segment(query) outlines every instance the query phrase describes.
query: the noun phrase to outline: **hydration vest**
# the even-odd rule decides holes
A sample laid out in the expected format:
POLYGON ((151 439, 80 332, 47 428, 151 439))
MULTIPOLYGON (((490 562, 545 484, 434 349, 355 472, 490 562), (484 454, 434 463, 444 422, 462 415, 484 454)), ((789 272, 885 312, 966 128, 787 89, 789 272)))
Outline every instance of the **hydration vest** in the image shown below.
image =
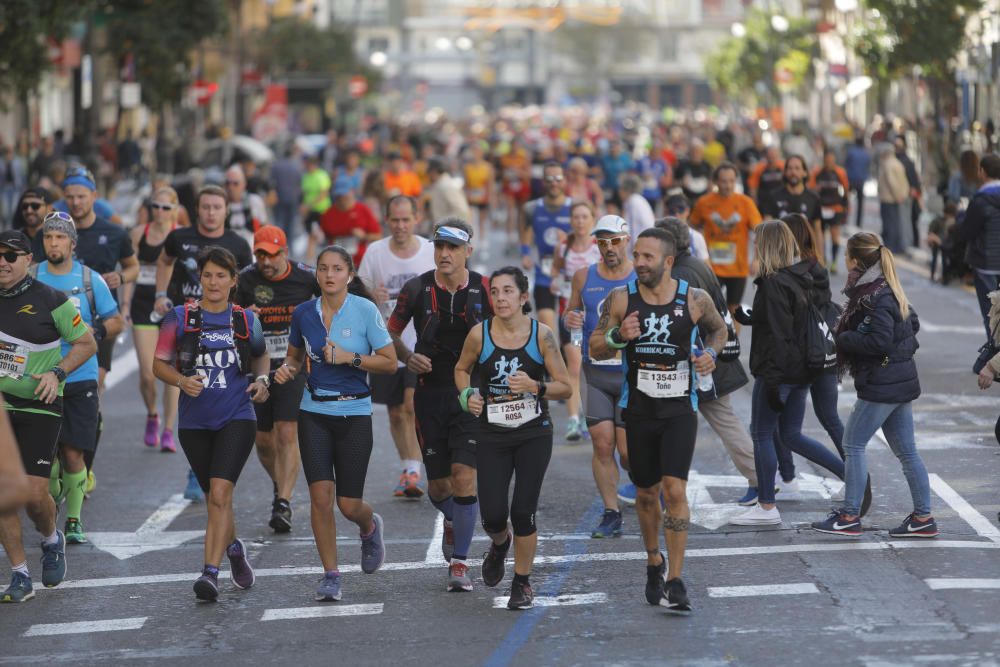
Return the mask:
MULTIPOLYGON (((201 344, 202 322, 202 312, 196 301, 184 304, 183 327, 179 333, 176 344, 177 354, 176 369, 185 375, 191 375, 195 370, 198 357, 204 350, 201 344)), ((247 377, 253 373, 250 367, 252 355, 250 343, 250 324, 245 309, 233 304, 231 326, 241 374, 247 377)))
MULTIPOLYGON (((423 291, 421 302, 421 306, 423 310, 423 322, 418 334, 418 339, 415 351, 428 356, 432 356, 436 340, 436 334, 441 321, 436 282, 433 270, 421 276, 423 291)), ((464 312, 464 319, 469 330, 484 320, 482 304, 483 296, 483 277, 479 274, 470 270, 468 279, 466 300, 464 312)), ((456 350, 456 359, 461 351, 456 350)))

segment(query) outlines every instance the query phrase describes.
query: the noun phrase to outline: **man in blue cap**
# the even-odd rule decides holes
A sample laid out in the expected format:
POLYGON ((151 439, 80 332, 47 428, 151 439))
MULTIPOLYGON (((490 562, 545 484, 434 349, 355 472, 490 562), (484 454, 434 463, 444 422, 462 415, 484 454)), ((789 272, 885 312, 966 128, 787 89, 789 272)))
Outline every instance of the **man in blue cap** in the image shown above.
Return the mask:
POLYGON ((380 240, 382 236, 382 229, 371 210, 363 203, 357 200, 350 177, 341 174, 336 180, 332 189, 333 203, 312 226, 309 248, 307 255, 312 258, 315 241, 341 245, 352 255, 355 266, 360 266, 368 244, 380 240))

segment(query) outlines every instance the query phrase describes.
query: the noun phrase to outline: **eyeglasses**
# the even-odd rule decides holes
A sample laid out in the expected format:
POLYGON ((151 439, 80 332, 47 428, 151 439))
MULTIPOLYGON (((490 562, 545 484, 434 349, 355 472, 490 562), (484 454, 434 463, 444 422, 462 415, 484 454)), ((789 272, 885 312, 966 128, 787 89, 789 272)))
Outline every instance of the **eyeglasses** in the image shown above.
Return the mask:
POLYGON ((561 182, 565 179, 564 178, 563 176, 549 176, 544 178, 544 181, 548 183, 557 182, 561 182))
POLYGON ((626 240, 627 236, 618 236, 610 238, 600 238, 596 241, 599 248, 603 248, 621 245, 626 240))
POLYGON ((43 202, 24 202, 21 207, 22 211, 26 211, 30 210, 35 211, 39 210, 43 206, 43 202))
POLYGON ((44 217, 43 223, 52 220, 59 220, 70 223, 75 223, 72 217, 67 213, 60 211, 53 211, 48 214, 44 217))
POLYGON ((255 250, 254 255, 259 259, 271 259, 276 258, 281 255, 281 251, 272 254, 267 252, 263 250, 255 250))
POLYGON ((174 209, 176 205, 170 204, 165 204, 153 202, 149 205, 151 209, 156 210, 169 211, 174 209))
POLYGON ((8 264, 12 264, 16 262, 18 258, 26 255, 29 253, 20 253, 12 250, 10 251, 6 251, 0 252, 0 258, 4 259, 8 264))

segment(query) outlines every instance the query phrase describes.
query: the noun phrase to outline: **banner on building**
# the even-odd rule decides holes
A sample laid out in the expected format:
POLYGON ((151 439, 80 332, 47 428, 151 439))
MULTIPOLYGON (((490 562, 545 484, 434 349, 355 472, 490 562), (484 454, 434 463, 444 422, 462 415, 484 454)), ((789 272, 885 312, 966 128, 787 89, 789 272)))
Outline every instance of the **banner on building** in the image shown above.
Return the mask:
POLYGON ((288 130, 288 93, 286 84, 269 84, 265 90, 264 102, 254 114, 252 121, 252 136, 259 141, 267 143, 286 135, 288 130))

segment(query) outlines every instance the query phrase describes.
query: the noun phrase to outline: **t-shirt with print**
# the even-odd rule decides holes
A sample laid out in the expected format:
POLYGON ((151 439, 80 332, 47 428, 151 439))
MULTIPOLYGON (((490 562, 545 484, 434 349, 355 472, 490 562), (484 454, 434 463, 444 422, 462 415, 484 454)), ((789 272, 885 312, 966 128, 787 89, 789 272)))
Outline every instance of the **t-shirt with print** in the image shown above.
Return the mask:
MULTIPOLYGON (((232 310, 228 307, 224 312, 214 313, 202 310, 202 332, 190 332, 182 335, 200 336, 200 343, 194 373, 204 377, 203 384, 205 388, 200 395, 194 398, 181 391, 178 407, 179 422, 186 429, 218 430, 233 420, 257 420, 248 388, 250 380, 241 373, 232 325, 232 310)), ((155 353, 156 358, 169 363, 175 363, 178 339, 184 326, 184 306, 177 306, 168 312, 162 321, 155 353)), ((265 344, 260 322, 252 312, 246 311, 249 326, 251 355, 257 358, 265 353, 265 344)))
POLYGON ((819 196, 813 191, 806 189, 799 193, 792 193, 787 188, 783 187, 770 192, 770 201, 766 206, 762 206, 761 212, 771 218, 780 219, 781 216, 792 213, 798 213, 804 215, 808 221, 812 222, 821 219, 821 208, 819 196))
POLYGON ((200 233, 197 227, 175 229, 170 232, 164 241, 163 250, 168 256, 176 259, 170 283, 167 290, 168 296, 176 305, 192 299, 199 299, 203 294, 197 266, 197 258, 202 249, 209 246, 218 246, 229 250, 235 257, 240 270, 250 265, 253 261, 250 245, 234 231, 226 229, 222 236, 215 238, 207 237, 200 233))
MULTIPOLYGON (((71 271, 66 274, 54 274, 49 272, 49 261, 44 261, 37 267, 37 280, 62 292, 79 311, 85 324, 92 327, 94 320, 90 307, 90 300, 84 290, 83 264, 74 261, 71 271)), ((103 320, 117 315, 119 310, 111 291, 99 273, 91 269, 91 286, 94 303, 98 316, 103 320)), ((66 382, 98 381, 98 365, 97 356, 93 355, 68 376, 66 382)), ((64 339, 61 346, 61 354, 65 357, 72 345, 64 339)))
POLYGON ((690 215, 690 224, 702 233, 708 246, 709 260, 717 277, 734 278, 749 277, 749 248, 750 232, 761 223, 761 216, 751 197, 737 193, 724 197, 715 191, 705 195, 697 201, 690 215))

